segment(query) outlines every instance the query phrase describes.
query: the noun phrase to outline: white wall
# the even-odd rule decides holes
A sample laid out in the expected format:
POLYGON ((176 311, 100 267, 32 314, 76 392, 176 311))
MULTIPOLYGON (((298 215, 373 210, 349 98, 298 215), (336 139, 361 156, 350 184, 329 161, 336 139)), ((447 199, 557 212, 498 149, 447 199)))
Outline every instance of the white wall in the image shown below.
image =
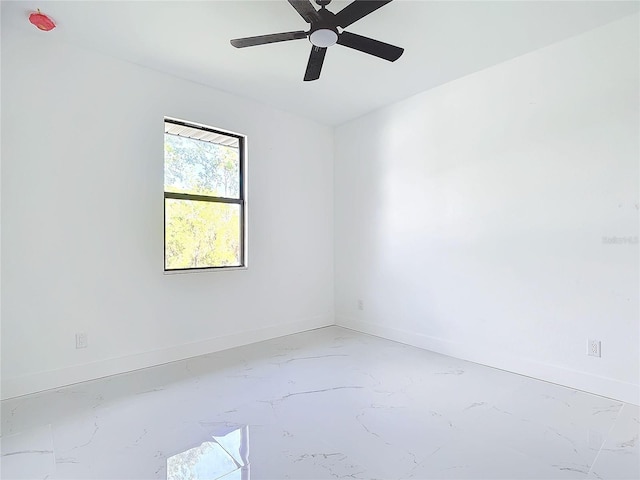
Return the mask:
POLYGON ((638 403, 639 357, 639 244, 603 244, 603 237, 638 237, 639 188, 639 61, 638 14, 436 88, 339 127, 335 138, 335 251, 337 323, 467 359, 616 398, 638 403), (602 359, 585 356, 588 337, 602 340, 602 359), (357 299, 363 299, 364 310, 357 309, 357 299))
POLYGON ((333 323, 333 240, 337 323, 464 358, 638 403, 639 354, 638 245, 604 245, 602 237, 638 236, 638 81, 638 15, 455 81, 335 129, 335 178, 332 170, 333 136, 327 127, 234 96, 64 44, 4 28, 2 34, 2 398, 194 355, 333 323), (162 119, 165 114, 248 134, 249 138, 249 269, 245 271, 174 275, 162 274, 162 119), (595 359, 585 355, 588 336, 603 340, 603 358, 595 359), (89 349, 75 350, 75 332, 89 333, 89 349))
POLYGON ((109 374, 125 371, 333 323, 333 164, 333 137, 331 129, 251 101, 58 42, 35 30, 30 34, 4 29, 2 33, 2 390, 3 398, 109 374), (163 117, 167 115, 248 134, 249 270, 243 271, 163 275, 163 117), (89 348, 75 350, 75 332, 88 332, 89 348))

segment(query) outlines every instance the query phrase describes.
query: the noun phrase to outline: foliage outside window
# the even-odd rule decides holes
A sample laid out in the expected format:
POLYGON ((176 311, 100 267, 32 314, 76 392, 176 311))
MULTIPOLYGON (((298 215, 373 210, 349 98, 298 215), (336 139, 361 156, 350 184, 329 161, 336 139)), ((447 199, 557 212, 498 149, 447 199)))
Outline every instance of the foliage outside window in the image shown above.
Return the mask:
POLYGON ((245 234, 244 165, 244 137, 211 128, 165 118, 164 150, 165 254, 165 271, 239 267, 245 266, 245 234))

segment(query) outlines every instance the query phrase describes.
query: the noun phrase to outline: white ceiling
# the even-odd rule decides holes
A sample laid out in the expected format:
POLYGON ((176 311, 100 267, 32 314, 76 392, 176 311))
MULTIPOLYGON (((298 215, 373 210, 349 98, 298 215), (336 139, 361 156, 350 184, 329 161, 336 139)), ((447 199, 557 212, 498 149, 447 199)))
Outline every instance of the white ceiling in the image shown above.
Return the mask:
MULTIPOLYGON (((337 45, 328 50, 320 80, 313 82, 302 82, 311 45, 306 39, 235 50, 228 42, 233 38, 296 30, 307 30, 307 25, 286 0, 240 1, 24 1, 2 1, 2 28, 17 28, 33 34, 81 45, 119 58, 259 101, 332 125, 336 125, 406 97, 591 29, 638 11, 640 2, 506 1, 438 1, 396 0, 350 26, 346 30, 404 47, 406 52, 398 61, 392 63, 337 45), (47 33, 39 31, 27 22, 28 13, 38 7, 57 22, 59 28, 47 33)), ((334 0, 328 8, 336 13, 350 1, 334 0)))

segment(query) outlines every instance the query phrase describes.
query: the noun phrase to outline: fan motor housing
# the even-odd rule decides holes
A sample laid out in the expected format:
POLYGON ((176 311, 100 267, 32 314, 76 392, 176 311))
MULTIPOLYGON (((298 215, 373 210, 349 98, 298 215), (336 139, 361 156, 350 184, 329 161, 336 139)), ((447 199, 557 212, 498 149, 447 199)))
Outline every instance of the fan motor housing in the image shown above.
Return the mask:
POLYGON ((333 45, 337 42, 339 33, 335 21, 335 15, 325 8, 322 8, 317 12, 321 19, 321 20, 311 24, 311 29, 309 33, 309 40, 314 46, 326 48, 333 45))

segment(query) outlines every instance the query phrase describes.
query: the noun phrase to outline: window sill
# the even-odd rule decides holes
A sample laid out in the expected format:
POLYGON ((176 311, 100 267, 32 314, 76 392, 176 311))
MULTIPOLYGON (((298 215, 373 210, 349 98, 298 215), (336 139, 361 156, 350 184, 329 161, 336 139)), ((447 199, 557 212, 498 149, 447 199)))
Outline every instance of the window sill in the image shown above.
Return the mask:
POLYGON ((249 268, 246 266, 240 266, 236 267, 217 267, 193 269, 177 270, 163 270, 164 275, 177 275, 186 274, 201 273, 218 272, 239 271, 246 270, 249 268))

